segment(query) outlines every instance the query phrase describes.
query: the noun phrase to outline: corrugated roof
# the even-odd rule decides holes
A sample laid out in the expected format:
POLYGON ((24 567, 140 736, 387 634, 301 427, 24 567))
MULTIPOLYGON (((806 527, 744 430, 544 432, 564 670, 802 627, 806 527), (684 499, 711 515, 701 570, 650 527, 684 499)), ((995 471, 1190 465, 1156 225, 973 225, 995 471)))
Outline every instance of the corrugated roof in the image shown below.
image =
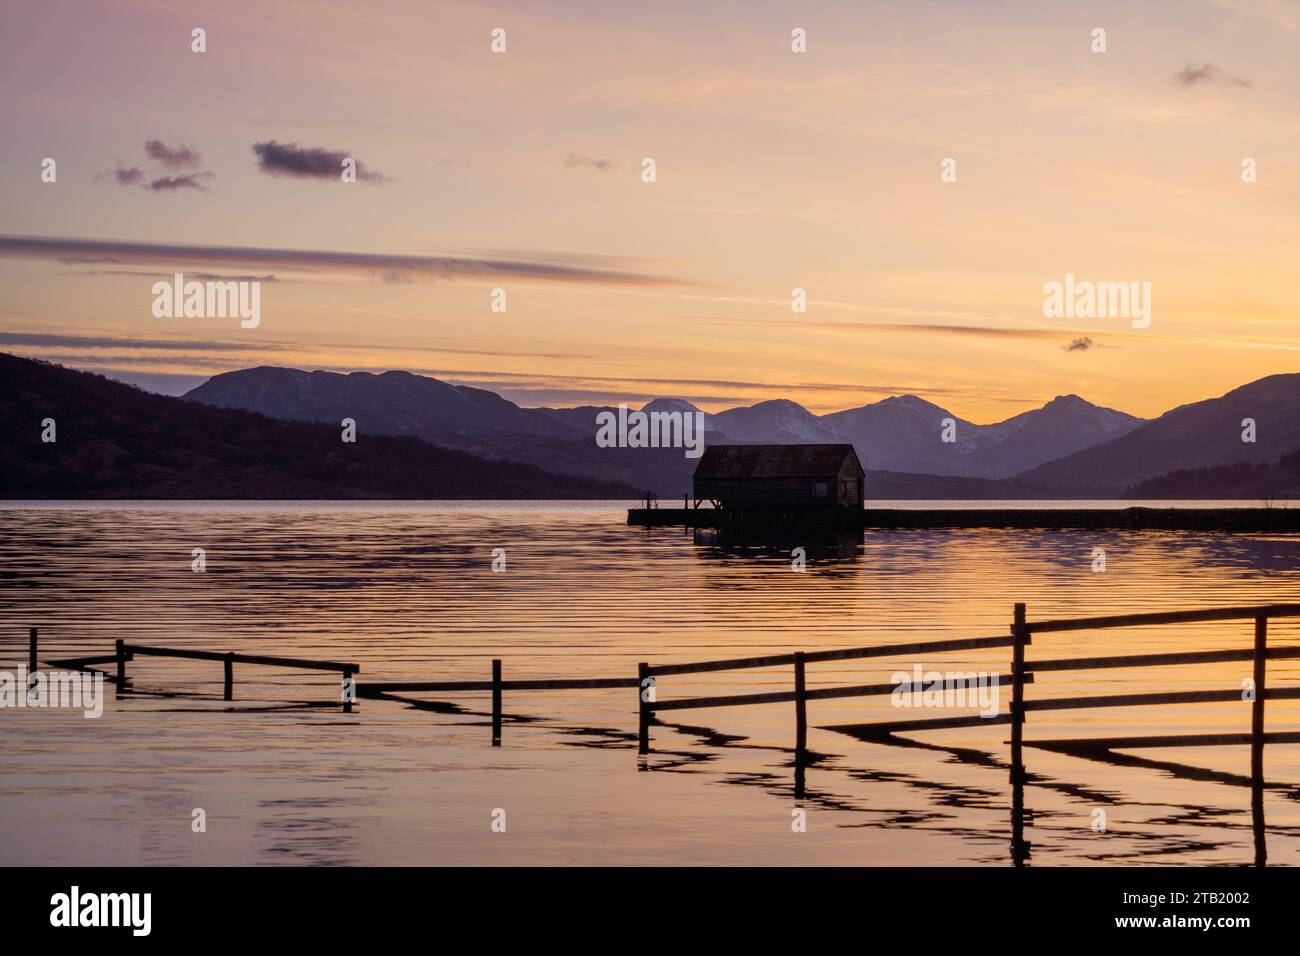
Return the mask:
POLYGON ((707 446, 694 472, 695 479, 811 477, 823 477, 837 474, 848 457, 856 464, 858 460, 852 444, 806 444, 802 445, 713 445, 707 446))

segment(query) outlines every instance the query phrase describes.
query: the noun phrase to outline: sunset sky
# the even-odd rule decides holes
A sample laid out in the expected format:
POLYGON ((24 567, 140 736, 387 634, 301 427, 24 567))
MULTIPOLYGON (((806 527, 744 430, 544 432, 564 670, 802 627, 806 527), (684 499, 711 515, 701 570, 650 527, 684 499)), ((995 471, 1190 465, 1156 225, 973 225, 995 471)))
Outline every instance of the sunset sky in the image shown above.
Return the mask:
POLYGON ((180 393, 216 372, 264 364, 346 371, 401 368, 495 390, 526 406, 686 398, 711 411, 780 396, 822 413, 914 392, 978 423, 999 420, 1066 393, 1147 417, 1300 364, 1300 1, 1180 0, 1173 2, 515 3, 347 2, 81 2, 8 0, 1 10, 0 347, 180 393), (154 318, 151 285, 175 272, 263 278, 261 325, 243 330, 236 319, 154 318), (1152 325, 1135 331, 1125 319, 1045 319, 1042 285, 1065 278, 1151 282, 1152 325), (370 175, 355 183, 301 174, 294 158, 352 155, 370 175), (492 287, 507 288, 508 312, 489 310, 492 287), (793 28, 807 30, 807 54, 790 52, 793 28), (793 287, 807 289, 807 313, 791 312, 793 287), (192 28, 206 29, 207 53, 191 53, 192 28), (490 52, 492 28, 506 29, 506 53, 490 52), (57 160, 57 182, 41 182, 42 158, 57 160), (1257 161, 1258 183, 1242 183, 1242 159, 1257 161), (656 160, 657 182, 641 182, 642 158, 656 160), (940 164, 955 158, 957 182, 940 182, 940 164), (1106 53, 1091 52, 1094 27, 1106 29, 1106 53))

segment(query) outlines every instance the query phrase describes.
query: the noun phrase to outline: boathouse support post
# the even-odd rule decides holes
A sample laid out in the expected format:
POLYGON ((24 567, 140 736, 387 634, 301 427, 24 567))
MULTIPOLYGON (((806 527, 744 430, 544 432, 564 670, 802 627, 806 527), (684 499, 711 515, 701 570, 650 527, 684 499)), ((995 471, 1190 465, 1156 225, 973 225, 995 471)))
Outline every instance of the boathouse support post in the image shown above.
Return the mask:
POLYGON ((29 687, 35 684, 36 674, 38 667, 38 629, 30 626, 29 633, 28 677, 29 683, 29 687))
POLYGON ((117 639, 115 643, 116 659, 116 671, 115 692, 117 697, 121 697, 125 693, 126 670, 126 657, 124 639, 117 639))
POLYGON ((1012 678, 1011 732, 1012 834, 1012 850, 1013 860, 1018 866, 1028 854, 1028 846, 1023 837, 1025 772, 1023 760, 1024 691, 1025 677, 1025 649, 1031 638, 1026 622, 1026 604, 1017 602, 1014 606, 1012 678))
POLYGON ((807 733, 805 664, 804 651, 794 652, 795 709, 796 715, 796 761, 802 763, 806 755, 807 733))
POLYGON ((646 680, 651 680, 649 673, 649 664, 641 661, 638 665, 638 682, 637 686, 639 723, 638 734, 638 753, 644 755, 649 753, 649 731, 650 709, 647 694, 649 687, 646 680))
POLYGON ((499 747, 501 743, 502 721, 502 663, 500 659, 492 659, 492 746, 499 747))
POLYGON ((233 676, 234 652, 227 652, 224 659, 224 689, 223 700, 228 701, 233 701, 233 676))
POLYGON ((1267 856, 1265 838, 1263 807, 1264 783, 1263 759, 1265 722, 1265 692, 1267 649, 1267 616, 1261 614, 1255 620, 1253 670, 1254 697, 1252 703, 1251 758, 1252 793, 1252 816, 1256 854, 1255 865, 1261 867, 1265 865, 1267 856))

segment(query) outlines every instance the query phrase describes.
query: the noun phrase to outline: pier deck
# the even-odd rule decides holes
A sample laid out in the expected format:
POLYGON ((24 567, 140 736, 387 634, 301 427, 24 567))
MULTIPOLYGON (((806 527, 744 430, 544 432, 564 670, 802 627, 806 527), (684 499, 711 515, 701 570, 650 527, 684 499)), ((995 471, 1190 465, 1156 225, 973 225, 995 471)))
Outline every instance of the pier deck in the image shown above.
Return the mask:
MULTIPOLYGON (((1120 509, 1079 507, 1075 508, 944 508, 839 510, 810 514, 804 519, 785 517, 771 523, 797 523, 882 530, 1002 528, 1108 530, 1156 530, 1300 533, 1300 508, 1163 508, 1137 507, 1120 509)), ((703 528, 762 527, 766 522, 751 517, 739 518, 720 508, 643 508, 628 509, 627 524, 637 526, 682 526, 703 528)))

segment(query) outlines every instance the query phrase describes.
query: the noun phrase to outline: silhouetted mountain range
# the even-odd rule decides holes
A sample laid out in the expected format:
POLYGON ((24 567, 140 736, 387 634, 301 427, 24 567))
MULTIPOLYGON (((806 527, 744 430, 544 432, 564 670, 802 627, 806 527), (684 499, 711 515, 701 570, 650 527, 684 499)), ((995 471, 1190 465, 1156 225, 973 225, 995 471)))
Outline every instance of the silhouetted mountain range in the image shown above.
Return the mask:
MULTIPOLYGON (((678 448, 599 448, 595 439, 597 415, 608 407, 523 408, 493 393, 403 372, 341 374, 263 367, 218 375, 180 399, 158 396, 90 374, 0 354, 0 404, 11 439, 0 453, 0 493, 13 497, 206 497, 637 498, 648 489, 670 499, 688 490, 696 461, 678 448), (39 423, 47 417, 57 421, 58 443, 41 443, 39 423), (339 440, 343 418, 357 421, 358 443, 339 440)), ((705 416, 707 443, 853 442, 868 469, 869 498, 964 499, 1163 497, 1247 498, 1294 496, 1300 481, 1300 373, 1274 375, 1146 421, 1068 395, 993 425, 974 425, 917 396, 900 396, 828 415, 816 415, 794 402, 779 399, 705 416), (955 421, 955 442, 941 441, 944 418, 955 421)), ((684 400, 660 398, 643 407, 648 411, 699 411, 684 400)))
MULTIPOLYGON (((676 449, 602 449, 593 443, 598 413, 615 410, 607 406, 524 409, 490 392, 402 372, 347 374, 264 367, 219 374, 184 397, 213 405, 257 411, 279 418, 332 422, 351 417, 368 430, 383 434, 408 434, 482 455, 530 462, 541 467, 631 483, 673 497, 688 489, 695 462, 676 449)), ((991 425, 974 425, 917 396, 894 397, 858 408, 819 416, 790 400, 778 399, 704 416, 709 443, 853 443, 867 470, 971 478, 1003 478, 1128 432, 1143 423, 1140 418, 1094 405, 1074 395, 1058 397, 1042 407, 991 425), (955 420, 957 441, 948 444, 940 440, 945 418, 955 420)), ((700 411, 681 399, 657 399, 642 407, 647 411, 700 411)))
POLYGON ((587 477, 551 474, 529 464, 489 460, 413 438, 360 434, 356 443, 343 443, 339 426, 281 421, 252 412, 219 408, 154 394, 95 375, 0 353, 0 417, 6 438, 0 446, 0 498, 118 498, 271 499, 380 498, 429 499, 466 498, 635 498, 640 490, 587 477), (53 419, 55 442, 42 441, 46 419, 53 419))

